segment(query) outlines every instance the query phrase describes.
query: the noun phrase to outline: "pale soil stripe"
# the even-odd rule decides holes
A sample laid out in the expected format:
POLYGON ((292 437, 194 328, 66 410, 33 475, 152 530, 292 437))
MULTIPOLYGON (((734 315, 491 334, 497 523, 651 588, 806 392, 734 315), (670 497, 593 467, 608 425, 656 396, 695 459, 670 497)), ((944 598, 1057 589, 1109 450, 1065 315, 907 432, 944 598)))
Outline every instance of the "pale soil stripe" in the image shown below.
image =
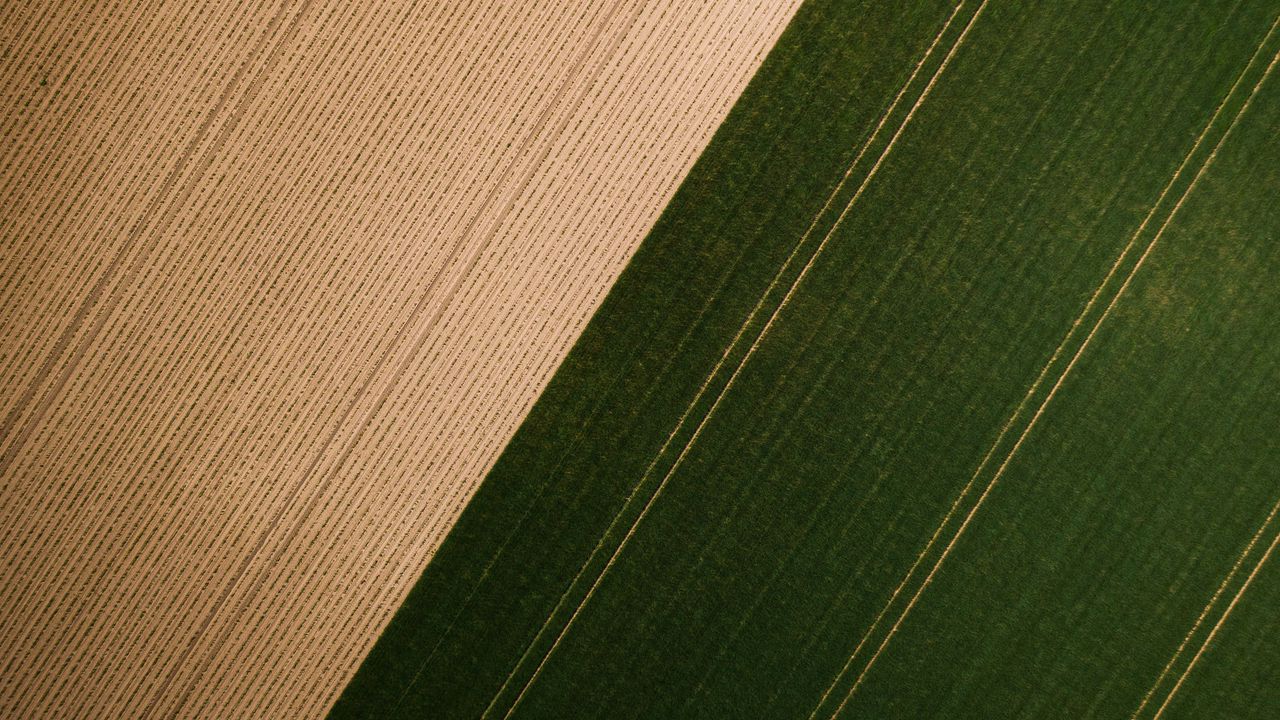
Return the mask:
POLYGON ((41 5, 57 23, 28 22, 41 62, 81 62, 70 76, 83 90, 43 100, 65 108, 16 126, 26 141, 0 179, 15 199, 0 220, 20 242, 6 243, 0 299, 5 387, 31 386, 51 400, 38 420, 26 409, 15 421, 31 428, 3 477, 0 541, 9 584, 0 591, 0 642, 14 667, 0 682, 0 709, 25 716, 131 716, 153 701, 156 715, 277 717, 320 714, 332 702, 593 310, 787 20, 797 3, 646 3, 641 24, 628 33, 597 82, 570 87, 580 105, 553 110, 561 137, 532 135, 532 118, 547 107, 553 83, 612 4, 547 3, 358 5, 318 1, 278 45, 279 63, 247 65, 242 56, 264 32, 266 9, 250 18, 238 3, 209 6, 200 17, 181 4, 159 2, 142 14, 104 5, 101 16, 41 5), (67 344, 91 348, 74 368, 58 357, 50 375, 67 374, 60 390, 34 380, 33 367, 49 356, 86 290, 116 255, 137 273, 106 280, 91 344, 81 330, 67 344), (237 113, 220 113, 165 197, 157 195, 177 153, 173 134, 196 131, 226 79, 238 70, 255 79, 236 98, 237 113), (374 366, 436 273, 444 291, 426 301, 438 322, 414 325, 422 352, 402 342, 380 374, 374 366), (494 237, 470 271, 447 252, 475 216, 477 237, 494 237), (287 501, 320 457, 312 513, 287 501), (151 110, 141 97, 165 88, 189 95, 151 110), (119 256, 120 241, 132 225, 146 228, 137 249, 119 256), (96 42, 58 47, 85 27, 105 28, 96 42), (139 27, 159 35, 138 42, 139 27), (47 321, 28 333, 30 317, 47 321))
MULTIPOLYGON (((458 242, 450 251, 439 274, 428 284, 428 291, 420 297, 405 326, 395 336, 375 365, 371 373, 321 445, 321 451, 308 464, 288 498, 286 508, 271 523, 257 545, 247 555, 195 635, 198 640, 205 637, 216 615, 223 611, 227 599, 247 576, 267 543, 279 529, 291 506, 301 501, 301 508, 284 542, 264 566, 268 568, 279 564, 284 549, 312 513, 316 503, 333 479, 333 474, 344 465, 356 443, 384 404, 388 395, 412 358, 420 352, 423 340, 455 295, 460 284, 475 267, 476 262, 494 237, 490 234, 474 247, 469 247, 475 221, 489 210, 504 184, 498 184, 486 195, 475 216, 466 225, 458 242), (368 395, 373 381, 379 376, 410 329, 422 324, 419 340, 415 340, 364 417, 353 423, 356 436, 343 444, 332 470, 323 474, 317 482, 312 482, 323 455, 333 450, 339 431, 350 422, 354 411, 368 395), (453 266, 461 267, 446 290, 439 292, 436 288, 439 278, 453 266), (419 319, 431 305, 429 300, 442 298, 424 325, 419 319), (463 250, 471 250, 465 258, 459 257, 463 250), (309 497, 301 500, 304 490, 309 497)), ((566 97, 565 89, 579 84, 579 76, 585 74, 594 81, 598 64, 608 60, 625 34, 629 32, 634 17, 621 27, 614 27, 614 21, 624 6, 614 5, 593 31, 581 54, 572 62, 544 111, 534 122, 534 129, 519 154, 527 153, 532 143, 541 139, 544 125, 552 119, 566 97), (604 54, 597 52, 599 42, 612 40, 604 54)), ((517 198, 525 192, 551 150, 548 143, 498 213, 495 228, 505 222, 517 198)), ((229 624, 214 640, 211 648, 193 671, 193 683, 198 681, 234 626, 229 624)), ((261 570, 245 592, 250 597, 256 595, 266 578, 261 570)), ((181 712, 194 688, 190 683, 178 698, 173 712, 181 712)), ((572 116, 561 113, 561 121, 549 137, 559 138, 572 116)), ((172 679, 171 674, 156 697, 164 696, 172 679)), ((174 669, 185 663, 188 653, 183 653, 174 669)), ((580 104, 583 97, 570 97, 570 105, 580 104)))
POLYGON ((403 388, 404 387, 412 387, 411 384, 404 384, 403 388))
MULTIPOLYGON (((78 282, 91 282, 90 279, 81 277, 72 278, 74 282, 69 282, 67 290, 74 291, 78 282)), ((5 553, 5 559, 6 565, 12 566, 14 559, 13 553, 5 553)), ((10 530, 11 533, 15 526, 14 524, 6 524, 6 530, 10 530)), ((236 18, 232 17, 229 17, 229 22, 236 22, 236 18)), ((11 477, 6 479, 6 485, 13 478, 11 477)), ((33 231, 38 235, 38 228, 33 228, 33 231)), ((113 104, 114 100, 108 100, 108 105, 113 104)), ((182 102, 186 102, 186 98, 179 101, 182 102)), ((58 193, 50 193, 50 195, 58 195, 58 193)), ((8 495, 8 488, 6 488, 6 495, 8 495)), ((79 290, 83 291, 82 285, 79 290)), ((44 250, 45 249, 41 249, 36 252, 44 250)), ((243 16, 240 20, 244 20, 243 16)), ((213 31, 217 31, 215 27, 213 31)), ((177 151, 177 147, 173 148, 177 151)), ((170 173, 170 177, 172 177, 172 173, 170 173)), ((92 213, 89 217, 93 217, 92 213)), ((85 255, 89 255, 87 251, 85 255)), ((56 284, 54 283, 46 283, 49 284, 56 284)))
MULTIPOLYGON (((755 11, 750 13, 750 17, 756 18, 757 22, 767 20, 771 23, 769 12, 776 14, 785 11, 785 8, 780 8, 766 3, 764 7, 760 7, 755 11)), ((704 90, 690 90, 689 93, 695 97, 703 96, 704 90)), ((674 84, 670 84, 666 87, 677 88, 685 87, 677 79, 674 84)), ((584 216, 592 214, 594 208, 585 207, 582 212, 584 216)), ((630 192, 634 189, 626 186, 620 186, 619 190, 630 192)), ((552 291, 550 295, 545 295, 545 297, 553 297, 560 291, 557 289, 552 291)), ((654 47, 650 52, 659 52, 661 45, 654 47)), ((605 214, 604 218, 608 220, 612 220, 605 214)), ((594 214, 598 215, 600 214, 597 209, 594 214)), ((559 280, 559 284, 563 285, 563 280, 559 280)), ((404 387, 413 387, 411 384, 404 387)), ((444 634, 447 635, 448 629, 444 634)), ((426 662, 422 663, 425 667, 426 662)), ((436 531, 432 530, 433 534, 436 531)), ((406 693, 408 688, 406 686, 406 693)))
MULTIPOLYGON (((251 77, 246 90, 240 97, 230 115, 231 119, 224 123, 216 135, 208 132, 213 126, 212 119, 216 118, 232 97, 230 91, 235 89, 245 76, 243 67, 236 71, 228 88, 220 96, 213 112, 196 135, 194 144, 185 149, 180 161, 165 179, 161 197, 166 197, 170 188, 180 188, 180 195, 158 218, 157 223, 132 228, 124 249, 113 262, 113 266, 128 267, 122 278, 117 279, 113 269, 99 280, 78 312, 72 326, 72 335, 103 287, 115 281, 121 289, 138 287, 137 279, 155 247, 145 243, 145 237, 160 233, 146 233, 147 229, 163 228, 171 222, 190 197, 191 189, 175 179, 183 174, 189 158, 200 157, 196 172, 200 173, 207 169, 209 156, 224 144, 228 133, 232 132, 245 104, 252 101, 254 90, 254 79, 279 60, 279 39, 288 40, 296 26, 297 14, 289 21, 284 4, 268 23, 262 40, 251 55, 256 56, 267 48, 275 46, 261 61, 258 73, 251 77), (123 257, 131 252, 134 245, 141 245, 129 263, 122 263, 123 257), (203 144, 204 151, 197 150, 203 144)), ((54 397, 77 370, 91 343, 97 340, 105 328, 110 331, 109 321, 115 308, 124 301, 126 314, 131 306, 117 293, 112 293, 97 311, 95 320, 81 336, 74 352, 64 363, 62 371, 46 392, 36 409, 33 417, 17 440, 18 445, 9 447, 7 459, 20 449, 29 432, 48 410, 54 397)), ((57 648, 65 652, 69 650, 65 631, 69 628, 85 629, 80 622, 65 622, 61 625, 52 624, 47 630, 63 630, 62 634, 46 644, 44 649, 57 648)), ((143 343, 132 338, 125 346, 126 352, 135 347, 156 345, 166 350, 165 343, 143 343)), ((28 592, 15 615, 21 616, 25 608, 30 606, 38 596, 28 592)), ((73 398, 98 397, 99 392, 72 393, 73 398)), ((43 700, 52 698, 56 691, 54 686, 46 686, 43 700)), ((82 455, 79 459, 79 467, 101 469, 94 463, 85 463, 82 455)), ((24 547, 45 549, 41 544, 29 543, 24 547)), ((81 434, 102 425, 95 423, 86 427, 81 434)), ((80 509, 92 507, 97 504, 81 503, 80 509)), ((80 613, 70 615, 70 620, 79 621, 80 613)), ((170 360, 169 354, 165 352, 160 355, 166 362, 170 360)), ((305 4, 294 6, 295 11, 305 9, 305 4)), ((51 518, 66 521, 65 516, 55 515, 51 518)), ((74 526, 64 522, 60 529, 74 526)), ((83 423, 84 414, 75 419, 83 423)), ((171 276, 166 275, 165 280, 171 284, 171 276)), ((78 542, 74 534, 69 541, 78 542)), ((151 215, 153 210, 149 209, 144 216, 151 215)), ((133 404, 130 398, 124 405, 133 404)), ((99 581, 101 577, 94 577, 93 582, 99 581)), ((93 630, 95 626, 90 625, 86 630, 93 630)))
MULTIPOLYGON (((191 53, 179 33, 163 26, 149 8, 123 16, 135 22, 105 39, 106 51, 74 66, 70 79, 41 88, 50 97, 36 116, 31 108, 11 115, 17 127, 7 128, 5 148, 20 154, 4 158, 3 186, 9 210, 3 219, 5 280, 0 290, 0 317, 6 357, 2 377, 7 387, 25 386, 24 391, 4 394, 5 419, 0 427, 0 449, 8 459, 20 413, 40 388, 40 379, 53 371, 55 341, 67 345, 74 330, 56 310, 73 302, 84 306, 86 273, 99 276, 125 246, 123 229, 138 223, 168 183, 153 181, 157 167, 176 178, 188 153, 180 150, 213 126, 200 127, 200 117, 211 121, 227 98, 214 88, 234 89, 225 77, 209 77, 229 62, 231 70, 251 53, 247 29, 264 26, 267 16, 246 15, 241 2, 212 5, 215 15, 197 18, 208 31, 187 40, 211 44, 220 34, 235 42, 230 52, 191 53), (149 88, 161 102, 153 108, 133 95, 153 72, 168 83, 149 88), (42 271, 59 272, 58 266, 72 265, 76 283, 36 283, 42 271), (91 126, 81 126, 89 99, 97 100, 91 126), (47 187, 71 184, 64 193, 32 192, 35 184, 47 187), (250 21, 244 31, 232 26, 237 17, 250 21), (28 177, 27 187, 17 192, 13 184, 28 177), (119 172, 108 185, 101 172, 119 172), (136 28, 139 16, 152 21, 147 27, 136 28), (50 332, 50 320, 56 320, 62 332, 50 332), (148 163, 145 173, 136 165, 139 157, 148 163), (141 49, 150 47, 154 54, 138 57, 141 49), (74 232, 63 232, 70 222, 78 223, 74 232), (109 121, 102 116, 120 106, 109 121), (159 64, 167 62, 172 68, 166 73, 159 64), (70 104, 75 97, 84 97, 76 107, 70 104)), ((13 63, 28 84, 7 83, 5 100, 20 105, 23 90, 31 91, 43 63, 13 63)), ((109 29, 120 12, 98 20, 109 29)))
MULTIPOLYGON (((1178 200, 1095 323, 1025 427, 973 506, 968 512, 934 564, 864 668, 847 694, 831 716, 836 718, 854 695, 880 655, 888 645, 925 590, 1002 476, 1014 457, 1089 345, 1157 244, 1183 204, 1216 157, 1218 152, 1227 139, 1280 58, 1278 52, 1228 125, 1225 131, 1178 200)), ((1260 46, 1269 39, 1276 26, 1274 23, 1260 46)), ((1241 76, 1253 65, 1253 57, 1241 76)), ((1238 78, 1230 90, 1234 91, 1239 82, 1238 78)), ((1206 130, 1217 116, 1216 111, 1206 130)))
MULTIPOLYGON (((584 607, 589 602, 605 576, 615 563, 617 559, 665 487, 693 446, 705 427, 747 363, 754 354, 769 331, 823 251, 829 241, 869 184, 918 109, 924 101, 947 66, 985 5, 984 0, 954 44, 894 133, 883 150, 833 224, 824 236, 811 256, 791 284, 779 304, 773 311, 734 370, 706 413, 698 424, 671 466, 648 499, 635 520, 631 524, 619 544, 610 555, 604 566, 595 578, 583 599, 576 606, 568 619, 553 641, 551 647, 543 655, 530 678, 523 684, 515 699, 504 715, 508 718, 515 711, 528 689, 532 686, 584 607)), ((595 558, 596 553, 603 547, 604 540, 614 529, 614 525, 621 517, 622 510, 620 510, 577 575, 561 598, 559 602, 526 649, 486 709, 482 716, 487 718, 493 710, 497 701, 506 690, 515 674, 528 656, 529 652, 549 626, 551 620, 561 609, 569 591, 583 575, 587 567, 595 558)), ((958 4, 918 64, 904 87, 909 86, 920 68, 931 53, 963 5, 963 2, 958 4)), ((765 299, 773 288, 771 284, 746 320, 722 357, 720 363, 728 356, 737 340, 741 338, 746 328, 754 319, 754 315, 762 306, 765 299)), ((707 387, 721 365, 718 363, 679 421, 682 423, 707 387)), ((643 479, 652 471, 668 446, 664 444, 625 504, 624 509, 630 502, 643 483, 643 479)), ((774 279, 775 285, 807 236, 817 224, 817 217, 798 243, 796 248, 774 279)), ((885 122, 883 118, 855 158, 859 160, 885 122)), ((903 94, 901 90, 898 96, 886 111, 885 118, 890 114, 903 94)), ((668 438, 668 445, 680 428, 678 424, 676 429, 668 438)), ((846 179, 853 166, 851 163, 850 171, 846 171, 846 179)), ((833 196, 839 189, 839 184, 833 192, 833 196)))
MULTIPOLYGON (((883 125, 914 78, 920 67, 927 58, 929 53, 926 53, 913 71, 910 77, 900 90, 894 100, 885 111, 875 129, 861 148, 854 160, 850 164, 841 180, 832 191, 823 207, 811 222, 809 228, 807 229, 804 237, 808 236, 816 225, 822 213, 829 209, 831 203, 843 184, 850 176, 854 168, 865 152, 871 141, 875 136, 879 129, 883 125)), ((750 322, 753 317, 749 315, 747 320, 740 328, 737 334, 728 347, 724 352, 713 370, 704 381, 702 387, 698 390, 699 394, 704 393, 714 376, 716 372, 721 366, 732 350, 732 347, 745 331, 750 322)), ((801 245, 803 245, 803 236, 783 266, 775 276, 769 287, 771 289, 776 286, 785 271, 786 267, 797 254, 801 245)), ((677 428, 670 433, 662 449, 665 450, 679 430, 679 423, 683 422, 691 411, 693 406, 697 401, 697 397, 686 409, 678 423, 677 428)), ((756 306, 752 312, 757 313, 769 293, 766 291, 758 301, 756 306)), ((651 463, 650 467, 646 472, 651 471, 653 465, 662 454, 661 450, 651 463)), ((507 545, 504 543, 495 556, 495 561, 497 556, 506 550, 507 545)), ((452 627, 452 623, 441 636, 447 636, 452 627)), ((470 596, 464 601, 463 608, 470 602, 470 596)), ((946 27, 940 32, 937 38, 940 38, 946 27)), ((628 498, 628 502, 634 498, 634 490, 632 496, 628 498)), ((599 551, 599 542, 596 548, 593 552, 599 551)), ((483 574, 488 574, 488 567, 483 574)), ((430 657, 423 664, 424 668, 430 657)), ((933 45, 936 45, 937 40, 936 38, 933 45)), ((560 598, 563 602, 564 597, 560 598)), ((453 618, 456 622, 457 617, 453 618)))
MULTIPOLYGON (((749 15, 759 18, 766 18, 768 17, 765 11, 768 6, 767 2, 765 7, 759 8, 749 15)), ((445 632, 442 634, 442 638, 447 635, 452 626, 450 628, 446 628, 445 632)), ((414 680, 410 682, 409 686, 406 687, 405 692, 410 688, 415 680, 416 682, 416 675, 414 680)), ((701 94, 701 91, 693 91, 692 95, 693 94, 696 96, 701 94)), ((779 11, 780 8, 774 7, 772 9, 775 13, 779 11)), ((430 658, 429 656, 423 663, 424 668, 430 658)), ((650 52, 654 52, 658 50, 656 46, 654 49, 650 50, 650 52)), ((677 84, 671 87, 681 87, 677 84)), ((625 190, 630 190, 630 188, 621 188, 625 190)), ((420 668, 419 673, 422 672, 420 668)))

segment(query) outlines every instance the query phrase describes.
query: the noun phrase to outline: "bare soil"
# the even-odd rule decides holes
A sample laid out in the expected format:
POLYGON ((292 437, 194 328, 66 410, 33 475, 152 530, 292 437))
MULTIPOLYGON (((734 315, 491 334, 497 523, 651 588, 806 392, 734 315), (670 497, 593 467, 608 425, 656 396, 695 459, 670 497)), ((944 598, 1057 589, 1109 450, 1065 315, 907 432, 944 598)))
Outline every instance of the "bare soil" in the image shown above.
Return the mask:
POLYGON ((302 717, 323 715, 357 666, 799 3, 795 0, 736 0, 732 2, 470 2, 354 4, 329 0, 154 2, 55 2, 0 5, 0 100, 8 110, 0 122, 0 528, 0 713, 18 717, 302 717))

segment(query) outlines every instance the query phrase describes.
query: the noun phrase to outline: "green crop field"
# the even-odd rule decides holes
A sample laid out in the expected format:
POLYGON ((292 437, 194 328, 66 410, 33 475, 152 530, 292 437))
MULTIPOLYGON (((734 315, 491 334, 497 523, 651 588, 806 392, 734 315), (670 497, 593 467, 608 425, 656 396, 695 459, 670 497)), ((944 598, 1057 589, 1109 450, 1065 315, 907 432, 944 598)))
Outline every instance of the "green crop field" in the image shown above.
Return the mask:
POLYGON ((1274 0, 1221 2, 810 0, 792 22, 334 709, 332 717, 531 718, 1280 718, 1280 560, 1270 560, 1280 526, 1280 71, 1280 6, 1274 0))

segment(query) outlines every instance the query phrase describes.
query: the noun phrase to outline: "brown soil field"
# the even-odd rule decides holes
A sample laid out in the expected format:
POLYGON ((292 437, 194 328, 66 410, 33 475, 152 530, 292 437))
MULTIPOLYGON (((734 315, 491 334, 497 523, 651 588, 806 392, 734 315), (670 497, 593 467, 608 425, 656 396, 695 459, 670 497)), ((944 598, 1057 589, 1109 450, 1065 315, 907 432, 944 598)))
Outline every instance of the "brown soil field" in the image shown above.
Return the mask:
POLYGON ((0 714, 13 717, 315 717, 329 708, 798 5, 798 0, 668 1, 348 3, 335 0, 78 2, 0 3, 0 138, 0 563, 0 714))

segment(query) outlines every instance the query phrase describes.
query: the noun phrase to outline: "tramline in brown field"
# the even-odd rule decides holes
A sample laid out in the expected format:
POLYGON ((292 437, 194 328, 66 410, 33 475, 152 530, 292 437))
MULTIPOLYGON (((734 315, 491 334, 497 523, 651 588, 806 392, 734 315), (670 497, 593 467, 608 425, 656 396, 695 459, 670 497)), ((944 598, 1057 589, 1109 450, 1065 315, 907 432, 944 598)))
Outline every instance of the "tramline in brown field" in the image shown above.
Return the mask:
POLYGON ((135 7, 70 3, 6 7, 2 93, 13 113, 5 117, 3 249, 0 467, 6 582, 0 598, 0 641, 8 667, 0 681, 0 709, 25 716, 317 716, 336 696, 798 3, 386 3, 367 6, 311 1, 257 5, 226 1, 198 8, 162 1, 135 7))

